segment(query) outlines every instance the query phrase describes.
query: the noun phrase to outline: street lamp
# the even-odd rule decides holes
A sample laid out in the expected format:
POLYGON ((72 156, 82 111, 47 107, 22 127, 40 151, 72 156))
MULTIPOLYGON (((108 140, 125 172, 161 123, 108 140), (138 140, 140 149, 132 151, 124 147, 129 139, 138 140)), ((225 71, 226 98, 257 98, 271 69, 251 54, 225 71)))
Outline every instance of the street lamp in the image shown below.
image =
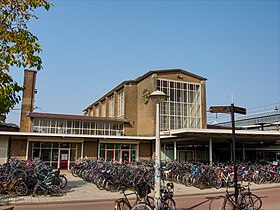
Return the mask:
POLYGON ((150 95, 151 100, 156 104, 156 135, 155 154, 155 166, 154 164, 155 170, 155 175, 154 194, 154 200, 155 208, 158 209, 159 209, 160 205, 160 195, 161 181, 160 162, 161 161, 160 154, 161 147, 160 144, 160 128, 159 115, 160 117, 159 108, 159 104, 165 100, 167 96, 166 95, 164 92, 157 90, 153 92, 150 95))

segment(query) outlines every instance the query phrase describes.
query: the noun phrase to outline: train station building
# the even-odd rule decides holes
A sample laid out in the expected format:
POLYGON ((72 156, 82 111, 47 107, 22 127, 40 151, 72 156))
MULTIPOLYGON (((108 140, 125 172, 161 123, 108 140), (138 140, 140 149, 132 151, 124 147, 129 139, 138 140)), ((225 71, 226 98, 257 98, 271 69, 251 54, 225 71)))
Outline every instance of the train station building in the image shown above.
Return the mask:
MULTIPOLYGON (((220 126, 207 126, 206 85, 206 78, 200 76, 181 69, 170 69, 168 70, 152 70, 133 80, 124 81, 87 107, 82 108, 84 114, 78 115, 34 112, 34 103, 36 80, 36 71, 25 70, 20 128, 20 132, 6 131, 0 131, 0 161, 4 162, 9 158, 29 159, 40 158, 53 167, 68 168, 69 164, 81 157, 86 157, 94 159, 102 158, 119 162, 131 162, 143 159, 153 159, 155 150, 156 120, 156 105, 150 98, 150 94, 158 89, 168 96, 160 105, 160 123, 161 161, 185 161, 192 160, 215 161, 232 160, 232 136, 230 127, 220 126)), ((236 138, 237 160, 243 160, 280 159, 280 130, 249 130, 244 128, 236 130, 236 138)))

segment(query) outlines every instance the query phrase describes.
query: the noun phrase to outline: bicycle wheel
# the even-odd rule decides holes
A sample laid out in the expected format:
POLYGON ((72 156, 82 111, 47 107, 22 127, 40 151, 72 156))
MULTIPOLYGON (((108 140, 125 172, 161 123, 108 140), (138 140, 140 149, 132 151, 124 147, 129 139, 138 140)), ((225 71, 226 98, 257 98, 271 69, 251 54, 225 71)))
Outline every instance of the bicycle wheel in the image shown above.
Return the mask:
POLYGON ((222 186, 223 182, 221 177, 218 177, 216 180, 215 187, 216 189, 220 189, 222 186))
POLYGON ((251 209, 258 210, 260 209, 262 205, 262 201, 261 200, 257 195, 253 194, 246 194, 242 196, 241 201, 241 205, 245 206, 245 209, 251 209))
POLYGON ((225 210, 229 210, 240 209, 238 208, 234 205, 234 202, 235 198, 234 194, 230 195, 228 196, 230 197, 225 198, 223 205, 224 206, 220 209, 225 210))
POLYGON ((24 171, 20 169, 16 169, 13 173, 13 179, 17 179, 21 178, 23 183, 24 182, 27 180, 27 173, 24 171))
POLYGON ((175 201, 171 198, 166 198, 168 199, 164 200, 164 204, 165 202, 164 206, 164 210, 176 210, 176 206, 175 201))
POLYGON ((16 183, 14 187, 17 195, 22 196, 23 196, 27 195, 28 191, 28 188, 26 184, 22 182, 17 182, 19 183, 16 183))
POLYGON ((262 206, 262 201, 260 197, 254 194, 251 194, 251 197, 253 201, 254 205, 254 209, 256 210, 260 210, 262 206))
POLYGON ((119 199, 115 202, 115 206, 114 210, 130 210, 131 209, 128 203, 123 199, 119 199))
POLYGON ((242 196, 239 203, 240 208, 246 210, 255 210, 253 200, 250 194, 246 194, 242 196))
POLYGON ((65 187, 67 184, 67 179, 64 175, 60 175, 59 177, 61 181, 60 186, 61 189, 65 188, 65 187))
POLYGON ((135 206, 133 206, 131 210, 152 210, 152 208, 148 205, 145 203, 140 203, 136 204, 135 206))
POLYGON ((65 195, 64 194, 64 193, 60 188, 60 187, 56 185, 53 185, 49 186, 49 192, 51 196, 56 196, 57 197, 65 195))

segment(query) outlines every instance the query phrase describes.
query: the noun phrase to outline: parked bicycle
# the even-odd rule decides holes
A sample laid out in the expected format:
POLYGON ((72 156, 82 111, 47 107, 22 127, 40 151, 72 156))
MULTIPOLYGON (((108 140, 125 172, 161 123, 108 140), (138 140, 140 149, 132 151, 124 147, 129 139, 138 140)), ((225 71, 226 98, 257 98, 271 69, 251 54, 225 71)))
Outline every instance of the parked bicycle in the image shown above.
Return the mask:
POLYGON ((48 195, 55 196, 63 196, 65 193, 61 190, 60 186, 52 184, 52 177, 48 176, 47 176, 43 178, 39 176, 37 176, 37 182, 33 190, 32 195, 33 197, 42 193, 45 195, 50 194, 48 195))
POLYGON ((14 189, 17 195, 22 196, 27 195, 28 191, 28 189, 27 185, 23 182, 22 183, 22 178, 20 178, 12 179, 11 176, 6 177, 0 176, 0 190, 1 194, 4 194, 9 192, 13 189, 14 189))
POLYGON ((261 198, 251 192, 249 186, 250 185, 242 186, 239 183, 237 186, 237 197, 235 193, 236 192, 229 192, 228 188, 226 188, 226 191, 224 197, 223 203, 221 209, 222 210, 234 209, 237 210, 258 210, 261 208, 262 204, 261 198))

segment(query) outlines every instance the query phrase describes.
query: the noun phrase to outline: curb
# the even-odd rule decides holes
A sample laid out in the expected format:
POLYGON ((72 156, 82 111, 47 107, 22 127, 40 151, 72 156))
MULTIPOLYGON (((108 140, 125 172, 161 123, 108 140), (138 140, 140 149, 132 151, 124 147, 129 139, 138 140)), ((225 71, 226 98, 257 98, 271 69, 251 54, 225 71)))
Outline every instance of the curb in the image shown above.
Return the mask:
MULTIPOLYGON (((100 199, 93 199, 81 200, 77 199, 71 200, 66 199, 66 200, 49 201, 33 202, 23 202, 9 201, 1 203, 0 204, 1 207, 8 206, 16 206, 35 205, 42 205, 55 204, 74 203, 82 203, 101 202, 111 201, 114 202, 114 201, 119 198, 102 198, 100 199)), ((220 192, 210 191, 212 192, 205 192, 201 191, 201 193, 196 193, 184 194, 174 195, 174 198, 178 197, 191 196, 201 196, 212 195, 216 194, 219 195, 224 194, 224 191, 220 192)), ((275 188, 280 188, 280 185, 276 186, 262 187, 259 188, 251 189, 251 191, 265 190, 275 188)))

